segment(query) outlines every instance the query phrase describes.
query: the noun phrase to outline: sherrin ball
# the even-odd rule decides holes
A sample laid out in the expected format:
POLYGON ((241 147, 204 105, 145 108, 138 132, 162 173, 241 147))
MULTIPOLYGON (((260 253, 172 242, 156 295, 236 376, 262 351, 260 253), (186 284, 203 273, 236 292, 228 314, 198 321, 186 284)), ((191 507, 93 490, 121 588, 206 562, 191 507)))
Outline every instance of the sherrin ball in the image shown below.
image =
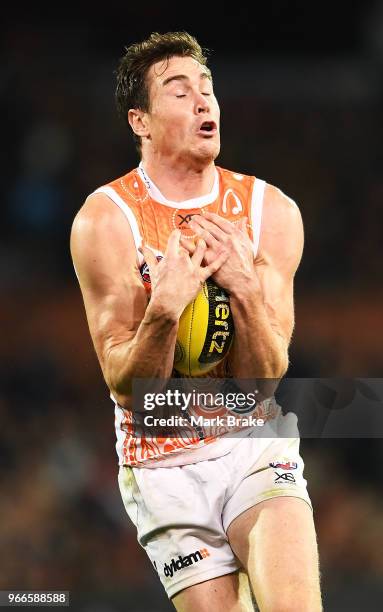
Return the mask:
POLYGON ((197 296, 185 309, 180 318, 174 357, 174 368, 181 374, 188 376, 202 376, 215 367, 226 355, 231 345, 234 334, 234 325, 230 305, 229 295, 210 278, 203 285, 197 296))

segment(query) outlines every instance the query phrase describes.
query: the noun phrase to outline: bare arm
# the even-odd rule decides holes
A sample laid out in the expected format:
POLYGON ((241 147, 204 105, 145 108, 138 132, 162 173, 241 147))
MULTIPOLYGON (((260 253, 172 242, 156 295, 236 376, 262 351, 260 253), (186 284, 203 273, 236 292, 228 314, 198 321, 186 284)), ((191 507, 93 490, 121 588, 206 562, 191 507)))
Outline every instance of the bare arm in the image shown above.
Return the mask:
POLYGON ((303 234, 302 223, 299 211, 295 204, 274 187, 267 186, 265 197, 261 239, 259 253, 254 263, 252 245, 245 229, 245 223, 234 226, 217 215, 207 213, 203 218, 195 216, 190 224, 206 241, 208 248, 205 258, 208 262, 212 252, 223 244, 229 253, 227 261, 214 276, 217 283, 227 289, 231 297, 231 303, 236 333, 228 361, 231 373, 238 378, 267 378, 278 379, 285 373, 288 363, 288 348, 294 324, 293 291, 293 277, 301 257, 303 245, 303 234))
POLYGON ((303 244, 303 229, 301 217, 298 207, 278 190, 270 185, 266 188, 261 238, 258 255, 254 264, 255 274, 250 280, 231 295, 231 302, 236 332, 232 349, 229 356, 229 367, 234 376, 240 378, 263 378, 280 379, 285 373, 288 366, 288 350, 294 326, 293 278, 302 256, 303 244))
POLYGON ((132 378, 168 378, 172 371, 175 345, 179 318, 184 308, 197 294, 206 275, 210 275, 225 259, 222 255, 210 269, 200 267, 206 245, 201 241, 192 258, 179 245, 179 230, 172 232, 164 258, 159 264, 147 248, 144 252, 152 280, 152 294, 149 304, 140 276, 133 237, 128 223, 120 210, 103 194, 96 194, 88 199, 74 220, 71 236, 71 253, 78 276, 86 311, 89 328, 106 383, 118 402, 122 405, 131 407, 132 378))
POLYGON ((73 222, 71 237, 71 253, 78 276, 83 298, 90 332, 103 374, 108 387, 120 403, 125 404, 131 392, 131 381, 133 377, 169 376, 172 369, 172 361, 178 324, 171 316, 166 317, 159 306, 152 302, 148 307, 147 296, 140 277, 134 242, 130 227, 120 210, 104 194, 97 194, 88 199, 73 222))

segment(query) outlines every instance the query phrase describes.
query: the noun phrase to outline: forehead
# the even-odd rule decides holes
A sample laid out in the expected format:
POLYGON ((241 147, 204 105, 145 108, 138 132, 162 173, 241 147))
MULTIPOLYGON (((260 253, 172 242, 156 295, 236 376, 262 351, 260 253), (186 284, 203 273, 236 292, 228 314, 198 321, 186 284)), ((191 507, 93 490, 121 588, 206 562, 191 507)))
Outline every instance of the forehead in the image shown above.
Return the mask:
POLYGON ((190 57, 182 57, 174 56, 169 59, 161 60, 151 66, 148 72, 148 77, 150 85, 159 87, 163 85, 164 81, 173 76, 180 75, 184 75, 188 77, 192 80, 202 78, 201 75, 211 75, 208 69, 196 60, 190 57))

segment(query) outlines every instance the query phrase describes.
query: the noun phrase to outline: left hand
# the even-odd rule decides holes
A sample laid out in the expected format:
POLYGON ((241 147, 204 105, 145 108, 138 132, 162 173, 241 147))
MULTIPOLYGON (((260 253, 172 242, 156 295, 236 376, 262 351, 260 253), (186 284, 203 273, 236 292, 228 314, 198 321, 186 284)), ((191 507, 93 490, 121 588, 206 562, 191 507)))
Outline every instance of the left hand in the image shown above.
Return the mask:
MULTIPOLYGON (((255 285, 259 288, 259 281, 255 270, 254 261, 253 245, 247 233, 247 218, 243 218, 236 226, 215 213, 207 212, 203 215, 194 215, 188 226, 199 236, 204 240, 207 246, 204 257, 204 264, 208 265, 223 251, 227 254, 227 258, 221 266, 212 276, 217 284, 227 290, 231 295, 243 291, 244 287, 255 285)), ((196 248, 190 240, 182 239, 182 245, 191 253, 196 248)))

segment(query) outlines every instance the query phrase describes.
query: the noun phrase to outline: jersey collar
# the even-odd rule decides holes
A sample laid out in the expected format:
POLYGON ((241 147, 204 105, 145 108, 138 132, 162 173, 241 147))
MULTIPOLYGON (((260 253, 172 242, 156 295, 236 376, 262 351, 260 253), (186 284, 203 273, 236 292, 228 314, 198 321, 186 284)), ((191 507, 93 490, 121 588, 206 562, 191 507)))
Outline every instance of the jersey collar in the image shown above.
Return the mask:
POLYGON ((219 178, 217 169, 215 167, 215 176, 213 188, 209 194, 195 198, 179 202, 175 202, 167 199, 163 195, 147 174, 143 166, 143 162, 140 162, 138 169, 139 176, 145 185, 151 198, 157 202, 176 209, 189 209, 200 208, 209 205, 217 199, 219 190, 219 178))

